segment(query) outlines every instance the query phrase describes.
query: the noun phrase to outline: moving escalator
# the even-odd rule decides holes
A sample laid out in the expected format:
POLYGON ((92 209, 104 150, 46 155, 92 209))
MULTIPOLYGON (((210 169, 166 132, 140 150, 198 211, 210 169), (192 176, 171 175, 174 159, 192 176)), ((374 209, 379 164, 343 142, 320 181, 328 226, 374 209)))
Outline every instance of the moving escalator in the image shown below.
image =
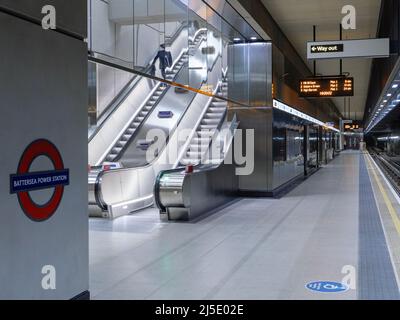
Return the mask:
POLYGON ((186 221, 197 219, 206 214, 209 214, 236 199, 238 187, 238 177, 235 172, 236 168, 232 160, 233 143, 239 123, 237 121, 235 116, 231 122, 225 122, 218 134, 212 139, 210 147, 202 161, 189 170, 181 167, 176 169, 161 171, 157 177, 154 189, 155 202, 160 211, 161 220, 177 221, 181 220, 186 221), (210 152, 210 150, 217 150, 220 146, 220 152, 210 152))
MULTIPOLYGON (((142 104, 137 110, 111 145, 103 155, 98 163, 89 173, 89 202, 91 216, 114 218, 153 205, 153 188, 155 179, 159 171, 175 167, 170 164, 163 161, 161 155, 167 151, 171 139, 176 133, 178 127, 187 128, 198 128, 198 111, 209 116, 209 107, 219 103, 215 98, 198 94, 192 91, 184 90, 184 92, 175 90, 172 86, 157 83, 142 104), (163 131, 168 138, 155 152, 149 159, 149 149, 155 141, 148 141, 149 132, 155 129, 163 131)), ((188 73, 187 56, 192 55, 196 58, 201 59, 202 52, 201 48, 206 46, 204 32, 201 29, 191 41, 191 46, 183 50, 175 62, 169 74, 169 80, 185 84, 184 78, 188 73)), ((201 73, 196 73, 197 77, 191 77, 191 84, 199 89, 205 83, 201 73)), ((216 62, 220 57, 218 55, 209 71, 216 74, 220 72, 214 67, 216 62)), ((222 85, 217 85, 218 90, 214 94, 222 92, 222 85)), ((226 114, 217 113, 219 117, 226 114)), ((147 82, 152 79, 143 79, 147 82)))

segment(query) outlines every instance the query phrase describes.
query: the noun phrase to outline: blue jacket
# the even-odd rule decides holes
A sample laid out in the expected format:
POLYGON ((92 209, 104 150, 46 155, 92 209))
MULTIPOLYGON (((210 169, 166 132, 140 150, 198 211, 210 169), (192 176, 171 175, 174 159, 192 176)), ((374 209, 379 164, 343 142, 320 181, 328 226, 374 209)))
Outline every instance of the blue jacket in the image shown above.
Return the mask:
POLYGON ((172 66, 172 57, 171 53, 165 50, 159 50, 157 54, 153 61, 153 64, 155 64, 158 58, 160 61, 159 68, 161 69, 165 69, 172 66))

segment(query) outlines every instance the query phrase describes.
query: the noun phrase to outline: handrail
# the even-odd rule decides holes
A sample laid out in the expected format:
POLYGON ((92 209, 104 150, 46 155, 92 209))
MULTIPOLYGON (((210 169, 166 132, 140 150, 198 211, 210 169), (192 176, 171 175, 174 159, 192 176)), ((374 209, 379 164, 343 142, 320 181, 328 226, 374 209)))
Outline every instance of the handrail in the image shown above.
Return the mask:
MULTIPOLYGON (((137 128, 123 148, 121 150, 119 154, 115 159, 114 162, 118 162, 121 158, 126 150, 129 146, 131 141, 133 141, 136 137, 140 130, 143 126, 145 122, 152 113, 157 106, 158 104, 168 91, 166 89, 158 99, 146 116, 137 128)), ((170 69, 171 71, 175 67, 177 63, 181 60, 184 54, 188 54, 190 50, 186 49, 184 49, 179 56, 174 62, 174 63, 170 69)), ((182 70, 184 66, 183 64, 182 66, 176 74, 174 78, 172 79, 174 80, 178 77, 182 70)), ((196 50, 200 47, 201 43, 205 40, 204 39, 203 37, 202 40, 201 40, 196 48, 196 50)), ((190 41, 194 42, 196 39, 201 33, 195 35, 197 37, 190 41)), ((160 82, 156 86, 155 91, 160 86, 160 82)))
MULTIPOLYGON (((214 141, 218 134, 226 118, 228 112, 227 108, 226 110, 224 110, 223 114, 217 126, 216 130, 210 140, 208 145, 208 149, 209 151, 210 147, 214 141)), ((204 118, 205 115, 212 102, 212 99, 210 103, 203 114, 201 119, 200 119, 193 135, 192 135, 188 145, 186 145, 186 150, 183 154, 182 157, 188 149, 188 147, 195 134, 197 129, 201 123, 204 118)), ((201 164, 203 162, 207 154, 207 152, 200 156, 202 157, 199 160, 201 164)), ((222 86, 222 82, 220 82, 218 87, 216 91, 222 86)), ((181 164, 182 156, 179 160, 178 165, 181 164)))
MULTIPOLYGON (((129 140, 129 142, 135 139, 135 138, 140 130, 143 126, 146 120, 157 106, 158 102, 157 104, 156 102, 145 118, 140 124, 132 136, 129 140)), ((130 143, 126 143, 126 145, 124 146, 115 160, 117 162, 120 160, 124 152, 128 147, 130 143)), ((173 66, 170 68, 173 69, 174 67, 179 61, 185 53, 189 53, 189 49, 185 50, 182 50, 181 54, 179 56, 175 61, 173 66)), ((174 80, 176 79, 183 68, 183 65, 180 70, 175 74, 174 80)), ((201 43, 205 40, 203 36, 202 39, 198 44, 196 48, 196 50, 200 47, 201 43)), ((167 92, 166 93, 166 89, 157 101, 159 102, 167 92)), ((193 102, 194 98, 193 96, 193 99, 189 102, 188 107, 193 102)), ((200 34, 202 33, 198 33, 197 35, 196 33, 196 39, 200 34)), ((194 42, 196 40, 195 37, 192 41, 194 42)), ((166 144, 168 144, 168 140, 167 138, 166 144)), ((160 86, 160 82, 157 86, 157 87, 160 86)), ((203 85, 204 81, 200 84, 203 85)), ((182 115, 183 118, 183 116, 186 112, 182 115)))
MULTIPOLYGON (((145 117, 141 122, 135 131, 121 150, 118 155, 115 159, 114 162, 118 162, 121 158, 126 150, 129 146, 131 141, 133 141, 136 137, 140 130, 143 126, 146 121, 150 116, 161 100, 167 93, 168 90, 163 90, 165 91, 161 94, 156 103, 154 103, 154 104, 145 117)), ((182 70, 184 66, 183 64, 182 66, 176 74, 174 78, 175 79, 178 77, 182 70)), ((182 52, 179 59, 177 59, 174 65, 176 65, 185 53, 186 52, 182 52)), ((159 88, 160 84, 160 83, 156 85, 156 88, 159 88)))
MULTIPOLYGON (((160 198, 160 182, 162 178, 165 174, 169 174, 180 173, 184 175, 187 175, 182 167, 178 168, 172 169, 162 171, 158 173, 153 190, 154 197, 154 201, 156 205, 162 212, 166 212, 166 207, 162 205, 160 198)), ((195 166, 195 169, 201 170, 201 172, 211 171, 221 166, 224 161, 224 158, 218 165, 214 164, 200 164, 195 166)), ((232 122, 230 128, 232 130, 232 134, 230 137, 229 143, 226 144, 226 146, 230 147, 234 138, 235 132, 238 126, 237 118, 235 114, 232 122)), ((196 170, 194 172, 190 174, 196 174, 196 170)), ((226 151, 223 155, 225 156, 226 151)))
MULTIPOLYGON (((158 158, 160 156, 158 156, 146 165, 138 167, 123 168, 117 169, 110 171, 102 171, 100 172, 98 180, 95 182, 101 184, 101 182, 104 176, 108 174, 111 174, 119 172, 125 172, 133 170, 138 170, 143 169, 150 168, 153 164, 158 158)), ((171 136, 173 135, 178 127, 180 122, 184 117, 188 111, 191 105, 196 97, 196 95, 194 95, 192 99, 189 101, 188 106, 181 116, 179 121, 175 126, 170 132, 170 134, 167 138, 165 145, 162 148, 159 153, 159 155, 161 155, 163 151, 167 148, 170 137, 171 136)), ((96 201, 100 201, 96 204, 101 208, 105 209, 107 205, 102 198, 100 194, 99 196, 95 196, 96 201)), ((97 190, 97 192, 101 193, 101 186, 95 186, 95 190, 97 190)), ((200 85, 204 84, 203 80, 200 85)), ((216 58, 218 59, 221 57, 219 56, 216 58)))
MULTIPOLYGON (((105 123, 125 100, 134 89, 142 78, 139 73, 134 73, 134 77, 127 83, 113 99, 102 113, 102 115, 107 113, 106 117, 101 122, 91 134, 88 142, 91 142, 96 135, 102 128, 105 123)), ((127 67, 122 65, 119 66, 118 64, 96 57, 97 52, 93 51, 89 51, 88 56, 89 60, 95 63, 108 62, 103 64, 112 68, 118 69, 124 71, 128 71, 125 69, 130 69, 134 70, 134 68, 127 67)), ((171 38, 171 45, 174 43, 182 31, 187 27, 187 23, 182 23, 171 38)), ((117 60, 121 61, 125 63, 131 64, 131 63, 122 59, 114 57, 108 54, 100 53, 101 55, 109 57, 112 60, 117 60)), ((147 68, 146 66, 140 73, 148 74, 151 68, 150 64, 153 58, 151 58, 148 63, 147 68)))
MULTIPOLYGON (((98 121, 99 123, 96 128, 91 134, 88 141, 90 143, 95 136, 101 129, 106 121, 110 118, 116 109, 124 102, 127 97, 137 85, 141 79, 138 75, 134 75, 129 81, 120 91, 113 99, 106 108, 101 114, 98 121)), ((146 73, 150 71, 150 66, 142 71, 146 73)))
MULTIPOLYGON (((125 168, 113 169, 115 170, 105 172, 105 174, 109 173, 118 172, 131 171, 129 170, 136 169, 150 167, 152 164, 157 158, 156 158, 151 161, 151 162, 144 166, 136 167, 125 168)), ((162 153, 168 144, 170 136, 173 135, 176 129, 179 126, 180 120, 175 127, 170 131, 170 135, 167 138, 166 142, 162 149, 160 150, 159 155, 162 153)), ((181 120, 185 116, 192 103, 196 96, 196 95, 189 101, 188 106, 185 111, 181 116, 181 120)), ((190 89, 183 86, 176 86, 178 87, 182 87, 190 91, 195 91, 190 89)), ((164 82, 169 83, 173 85, 173 82, 169 81, 164 82)), ((198 93, 203 93, 196 90, 195 92, 198 93)), ((200 86, 204 84, 203 80, 200 85, 200 86)), ((208 96, 213 97, 213 95, 208 94, 208 96)), ((214 96, 218 98, 220 97, 216 96, 214 96)))
MULTIPOLYGON (((183 157, 187 151, 195 134, 197 129, 200 125, 206 113, 212 102, 213 98, 209 98, 209 99, 204 109, 194 127, 195 128, 191 134, 189 135, 185 144, 183 144, 182 150, 179 155, 176 162, 175 161, 174 167, 179 167, 179 165, 183 157)), ((213 93, 216 94, 220 85, 220 81, 218 81, 218 83, 217 87, 214 91, 213 93)))

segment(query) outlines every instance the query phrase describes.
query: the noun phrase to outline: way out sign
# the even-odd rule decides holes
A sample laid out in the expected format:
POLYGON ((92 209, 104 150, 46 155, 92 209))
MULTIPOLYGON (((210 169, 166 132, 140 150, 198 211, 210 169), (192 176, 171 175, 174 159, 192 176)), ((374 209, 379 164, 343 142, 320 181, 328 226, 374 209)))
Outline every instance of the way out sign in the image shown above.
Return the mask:
POLYGON ((43 221, 49 219, 55 213, 59 206, 63 197, 64 187, 69 184, 69 170, 64 168, 64 164, 60 153, 54 144, 47 140, 43 139, 39 139, 31 143, 24 151, 20 159, 16 173, 10 175, 10 194, 16 194, 20 205, 27 217, 34 221, 43 221), (37 204, 30 195, 31 191, 53 189, 53 192, 49 200, 44 204, 37 204), (54 166, 47 168, 43 171, 31 172, 30 167, 37 158, 42 156, 47 157, 54 166))
POLYGON ((307 42, 307 57, 309 60, 322 59, 333 59, 356 58, 385 58, 390 56, 390 38, 380 38, 376 39, 349 40, 335 41, 307 42))

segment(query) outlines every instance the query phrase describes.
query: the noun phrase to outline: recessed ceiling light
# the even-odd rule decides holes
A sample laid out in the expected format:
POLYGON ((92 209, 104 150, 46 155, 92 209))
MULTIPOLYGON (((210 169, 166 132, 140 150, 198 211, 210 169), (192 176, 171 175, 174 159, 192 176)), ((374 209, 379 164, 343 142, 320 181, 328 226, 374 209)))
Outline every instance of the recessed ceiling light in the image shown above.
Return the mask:
POLYGON ((249 38, 254 41, 257 40, 257 37, 253 36, 254 37, 249 38))
POLYGON ((398 88, 400 86, 397 84, 395 84, 391 87, 394 89, 398 88))
POLYGON ((388 92, 387 97, 391 97, 392 95, 393 94, 389 93, 388 92))
POLYGON ((234 38, 233 40, 237 42, 242 40, 240 39, 242 38, 234 38))

